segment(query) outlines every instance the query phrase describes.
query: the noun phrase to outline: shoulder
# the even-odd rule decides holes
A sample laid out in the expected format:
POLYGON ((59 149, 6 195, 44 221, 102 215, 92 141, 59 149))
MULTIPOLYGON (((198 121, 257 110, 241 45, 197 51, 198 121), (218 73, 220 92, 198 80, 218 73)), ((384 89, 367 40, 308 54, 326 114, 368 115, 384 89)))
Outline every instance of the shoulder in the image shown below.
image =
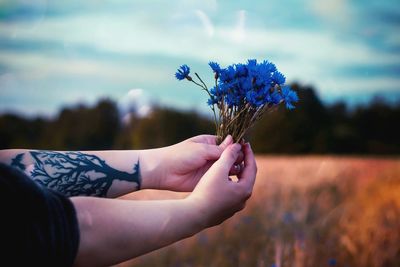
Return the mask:
POLYGON ((21 171, 16 168, 0 163, 0 209, 3 215, 0 221, 0 232, 7 251, 4 255, 11 260, 17 265, 36 265, 71 266, 77 252, 79 241, 79 230, 75 210, 70 200, 66 197, 56 192, 50 190, 37 184, 21 171))

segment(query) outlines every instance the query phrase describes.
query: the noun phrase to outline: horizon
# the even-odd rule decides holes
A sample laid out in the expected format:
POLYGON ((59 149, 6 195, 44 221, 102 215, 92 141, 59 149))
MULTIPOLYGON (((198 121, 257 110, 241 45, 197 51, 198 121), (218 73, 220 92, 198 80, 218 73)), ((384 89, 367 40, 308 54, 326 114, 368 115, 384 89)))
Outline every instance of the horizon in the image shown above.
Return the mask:
MULTIPOLYGON (((189 113, 193 112, 205 119, 213 120, 212 110, 205 104, 206 109, 193 108, 174 106, 159 102, 154 101, 146 96, 142 89, 136 89, 138 88, 129 90, 125 97, 118 100, 108 96, 101 96, 92 103, 83 101, 79 101, 64 104, 57 108, 54 112, 48 113, 37 113, 29 114, 22 110, 0 110, 0 116, 7 115, 13 115, 29 119, 40 119, 52 120, 57 118, 64 109, 75 110, 81 107, 90 109, 94 108, 103 101, 110 101, 115 104, 118 111, 121 122, 123 122, 134 114, 140 118, 148 117, 155 109, 166 109, 184 113, 189 113)), ((313 86, 304 86, 300 85, 300 90, 308 89, 312 89, 318 99, 324 107, 328 109, 336 105, 344 104, 347 112, 350 114, 354 111, 360 108, 368 108, 376 103, 380 103, 393 108, 400 106, 400 98, 393 101, 391 101, 379 95, 371 96, 371 98, 366 101, 362 101, 351 103, 338 99, 329 102, 325 101, 318 95, 318 91, 313 86)), ((300 102, 296 104, 296 107, 302 103, 300 98, 300 102)), ((207 99, 205 95, 203 99, 207 99)))

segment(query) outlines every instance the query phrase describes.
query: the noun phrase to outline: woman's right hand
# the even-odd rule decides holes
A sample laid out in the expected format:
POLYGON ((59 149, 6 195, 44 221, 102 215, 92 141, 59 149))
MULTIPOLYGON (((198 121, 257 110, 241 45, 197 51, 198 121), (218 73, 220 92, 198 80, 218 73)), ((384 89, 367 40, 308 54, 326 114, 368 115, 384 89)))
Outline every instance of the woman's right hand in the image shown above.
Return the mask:
POLYGON ((237 175, 238 179, 237 183, 229 178, 229 173, 232 167, 235 163, 240 154, 241 149, 241 145, 237 144, 231 144, 224 150, 221 156, 202 177, 192 193, 188 196, 186 200, 191 202, 191 206, 195 208, 195 212, 199 215, 198 219, 204 228, 210 227, 221 223, 232 216, 237 212, 243 209, 248 198, 251 196, 257 172, 257 168, 255 158, 249 143, 243 145, 244 159, 244 169, 237 175))

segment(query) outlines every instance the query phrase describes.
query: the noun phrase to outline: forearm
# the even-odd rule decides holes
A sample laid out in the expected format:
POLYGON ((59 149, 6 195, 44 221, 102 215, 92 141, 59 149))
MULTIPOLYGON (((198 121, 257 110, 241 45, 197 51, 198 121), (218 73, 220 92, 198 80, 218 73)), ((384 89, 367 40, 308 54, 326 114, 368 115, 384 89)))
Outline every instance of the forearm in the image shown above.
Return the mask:
POLYGON ((148 154, 158 154, 153 152, 136 150, 116 151, 77 151, 71 152, 66 151, 60 152, 54 151, 32 150, 21 150, 14 149, 0 151, 0 161, 22 170, 31 178, 42 185, 62 193, 68 196, 79 196, 77 195, 108 197, 116 197, 143 188, 154 188, 156 182, 157 170, 159 162, 148 154))
POLYGON ((76 261, 76 266, 106 266, 124 261, 144 254, 172 243, 195 234, 203 229, 201 218, 197 212, 193 204, 186 199, 176 200, 149 201, 113 200, 85 197, 71 198, 75 206, 77 212, 80 230, 80 244, 78 254, 76 261))

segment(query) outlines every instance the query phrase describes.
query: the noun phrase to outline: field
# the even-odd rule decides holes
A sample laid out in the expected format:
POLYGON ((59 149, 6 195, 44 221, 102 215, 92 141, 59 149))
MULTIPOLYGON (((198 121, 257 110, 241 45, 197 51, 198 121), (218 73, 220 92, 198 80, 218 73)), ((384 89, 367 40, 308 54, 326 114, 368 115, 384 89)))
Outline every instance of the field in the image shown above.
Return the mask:
MULTIPOLYGON (((219 226, 204 231, 188 239, 120 265, 125 267, 132 266, 142 267, 153 266, 214 266, 218 267, 233 266, 280 266, 353 266, 373 267, 382 266, 400 266, 400 159, 336 157, 285 157, 257 156, 259 170, 255 190, 245 210, 219 226)), ((124 197, 132 199, 156 199, 184 197, 184 195, 169 192, 145 191, 124 197)))

